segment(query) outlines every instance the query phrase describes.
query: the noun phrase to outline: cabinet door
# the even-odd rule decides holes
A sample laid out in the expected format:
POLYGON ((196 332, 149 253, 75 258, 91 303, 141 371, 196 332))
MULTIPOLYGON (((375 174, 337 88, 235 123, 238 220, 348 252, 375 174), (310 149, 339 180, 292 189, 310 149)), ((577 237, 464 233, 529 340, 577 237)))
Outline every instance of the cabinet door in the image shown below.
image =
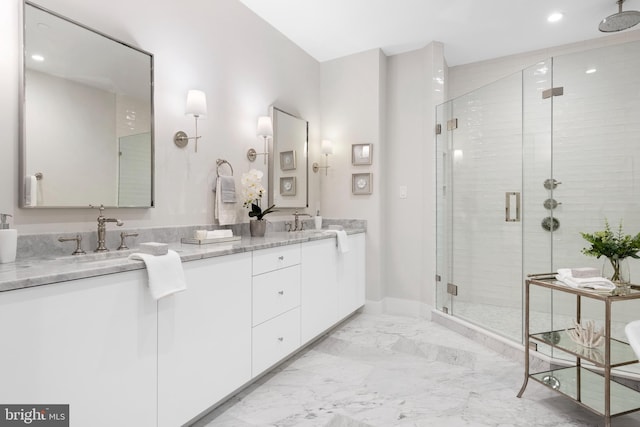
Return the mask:
POLYGON ((158 303, 158 426, 174 427, 186 423, 250 380, 251 376, 251 253, 244 253, 184 263, 187 290, 161 299, 158 303))
POLYGON ((70 404, 70 426, 102 426, 109 427, 121 425, 157 426, 156 379, 157 320, 156 303, 148 292, 146 274, 141 270, 0 293, 0 334, 3 343, 0 352, 0 401, 4 404, 70 404))
POLYGON ((302 345, 319 335, 338 321, 337 257, 338 253, 335 239, 323 239, 302 244, 301 263, 301 339, 302 345))
POLYGON ((339 318, 341 319, 351 314, 356 310, 364 305, 365 301, 365 234, 348 235, 349 251, 338 256, 338 294, 339 318))

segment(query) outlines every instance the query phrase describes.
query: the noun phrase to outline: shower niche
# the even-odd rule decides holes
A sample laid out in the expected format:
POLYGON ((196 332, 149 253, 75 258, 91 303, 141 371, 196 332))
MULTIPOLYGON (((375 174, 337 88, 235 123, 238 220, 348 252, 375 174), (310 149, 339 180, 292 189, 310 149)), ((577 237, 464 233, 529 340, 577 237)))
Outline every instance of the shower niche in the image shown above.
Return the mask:
MULTIPOLYGON (((626 234, 634 234, 640 231, 640 157, 640 95, 640 42, 631 42, 546 59, 482 88, 444 103, 436 108, 436 121, 442 131, 436 135, 437 257, 436 305, 438 309, 517 343, 523 343, 523 320, 524 280, 528 274, 547 273, 566 267, 602 267, 602 260, 584 255, 580 250, 588 245, 579 233, 602 230, 606 219, 616 227, 621 220, 626 234), (520 221, 505 221, 505 195, 508 191, 521 193, 520 221), (545 96, 549 89, 560 87, 564 89, 545 96), (458 291, 455 296, 446 291, 452 286, 458 291), (456 128, 445 126, 453 120, 457 122, 456 128)), ((545 331, 567 328, 574 312, 573 301, 547 291, 532 294, 532 322, 545 331)), ((622 308, 611 321, 613 338, 624 339, 623 324, 638 317, 632 310, 622 308)), ((640 260, 630 260, 632 282, 640 283, 640 260)), ((597 322, 603 322, 598 307, 586 307, 586 316, 597 322)))

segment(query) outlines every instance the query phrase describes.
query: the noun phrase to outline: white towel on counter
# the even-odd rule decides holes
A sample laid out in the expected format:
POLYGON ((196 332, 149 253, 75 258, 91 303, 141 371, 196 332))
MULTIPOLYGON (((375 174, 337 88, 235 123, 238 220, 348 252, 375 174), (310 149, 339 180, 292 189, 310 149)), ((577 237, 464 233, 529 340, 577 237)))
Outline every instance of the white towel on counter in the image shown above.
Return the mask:
POLYGON ((329 233, 333 233, 336 235, 337 245, 338 251, 341 253, 345 253, 349 251, 349 246, 346 231, 342 230, 339 230, 330 229, 326 230, 323 230, 329 233))
POLYGON ((167 254, 158 256, 141 253, 132 253, 128 259, 144 261, 148 274, 148 283, 151 294, 156 300, 172 294, 178 292, 186 290, 186 282, 180 257, 174 250, 169 250, 167 254))
POLYGON ((208 230, 206 239, 226 238, 233 237, 233 233, 232 230, 228 229, 219 229, 217 230, 209 231, 208 230))
MULTIPOLYGON (((214 217, 220 225, 228 225, 236 223, 235 182, 232 177, 218 177, 216 184, 214 202, 214 217), (233 202, 224 202, 225 193, 222 188, 222 178, 229 178, 233 183, 233 202)), ((231 191, 228 186, 230 182, 226 182, 226 196, 229 200, 231 191)))
POLYGON ((25 178, 25 206, 37 206, 38 198, 38 186, 37 188, 38 183, 37 179, 35 175, 30 175, 25 178))
POLYGON ((606 278, 600 277, 579 278, 572 275, 572 270, 567 268, 568 269, 558 269, 556 279, 569 286, 575 288, 598 290, 614 290, 617 286, 606 278))

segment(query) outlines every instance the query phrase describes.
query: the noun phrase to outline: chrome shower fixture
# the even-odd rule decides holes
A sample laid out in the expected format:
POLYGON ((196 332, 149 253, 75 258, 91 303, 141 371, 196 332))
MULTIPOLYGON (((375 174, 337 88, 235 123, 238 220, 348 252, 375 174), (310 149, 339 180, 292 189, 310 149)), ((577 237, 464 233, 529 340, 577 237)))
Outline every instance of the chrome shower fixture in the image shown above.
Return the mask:
POLYGON ((618 0, 617 2, 619 9, 618 13, 612 14, 601 21, 599 25, 599 30, 602 32, 616 32, 628 29, 634 26, 640 22, 640 12, 636 11, 622 11, 622 5, 625 0, 618 0))

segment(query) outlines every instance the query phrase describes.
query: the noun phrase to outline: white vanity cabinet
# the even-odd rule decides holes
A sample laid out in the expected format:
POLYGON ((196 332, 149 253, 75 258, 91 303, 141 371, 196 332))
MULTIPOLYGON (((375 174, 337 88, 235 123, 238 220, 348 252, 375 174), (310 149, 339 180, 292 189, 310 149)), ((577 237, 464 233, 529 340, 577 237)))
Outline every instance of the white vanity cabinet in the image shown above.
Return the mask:
POLYGON ((302 245, 302 278, 301 301, 301 343, 307 343, 326 330, 338 321, 338 287, 337 264, 339 254, 336 247, 336 238, 312 241, 302 245))
POLYGON ((338 315, 339 319, 343 319, 365 304, 365 234, 360 234, 348 235, 349 252, 339 255, 337 259, 338 281, 338 315))
POLYGON ((300 344, 300 244, 293 244, 253 252, 252 305, 252 376, 257 376, 299 348, 300 344))
POLYGON ((4 404, 70 404, 70 426, 110 427, 119 425, 156 426, 157 325, 156 302, 147 291, 145 270, 138 270, 0 293, 0 401, 4 404))
POLYGON ((160 299, 158 306, 158 427, 173 427, 181 425, 200 414, 251 379, 251 253, 243 253, 183 263, 188 290, 160 299))
POLYGON ((147 287, 148 278, 145 270, 116 273, 0 293, 0 404, 70 404, 71 427, 108 427, 125 424, 140 427, 174 427, 190 422, 339 322, 364 304, 364 233, 348 236, 350 252, 338 253, 335 237, 197 260, 183 264, 188 289, 155 301, 147 287))

